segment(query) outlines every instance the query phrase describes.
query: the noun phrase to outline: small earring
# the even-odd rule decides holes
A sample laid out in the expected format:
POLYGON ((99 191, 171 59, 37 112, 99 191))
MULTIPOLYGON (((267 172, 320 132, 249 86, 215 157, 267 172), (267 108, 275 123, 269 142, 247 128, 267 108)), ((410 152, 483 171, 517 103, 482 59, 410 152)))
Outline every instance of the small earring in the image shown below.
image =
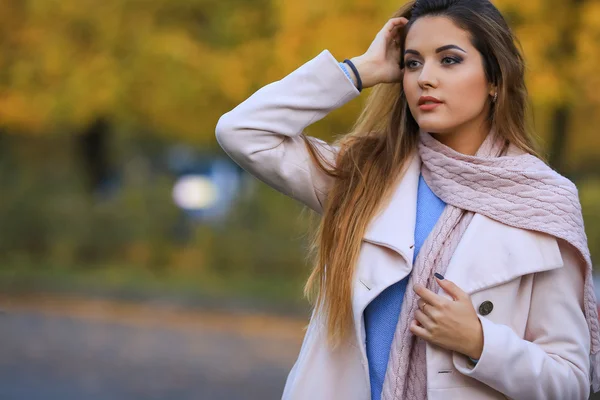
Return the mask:
POLYGON ((496 92, 495 91, 492 101, 494 103, 496 102, 498 97, 498 93, 496 92))

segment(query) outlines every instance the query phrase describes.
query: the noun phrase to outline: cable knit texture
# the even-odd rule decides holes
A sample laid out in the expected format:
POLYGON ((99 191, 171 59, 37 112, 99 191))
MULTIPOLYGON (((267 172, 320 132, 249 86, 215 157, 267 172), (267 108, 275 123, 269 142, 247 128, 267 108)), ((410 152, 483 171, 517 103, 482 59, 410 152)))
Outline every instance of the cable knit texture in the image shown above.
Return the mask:
MULTIPOLYGON (((523 153, 512 145, 504 152, 504 142, 492 130, 473 157, 459 153, 437 141, 428 132, 421 132, 418 149, 422 162, 422 174, 432 191, 447 204, 444 212, 423 246, 414 264, 409 283, 409 288, 418 282, 436 293, 439 289, 433 275, 434 271, 444 275, 453 253, 474 214, 478 213, 511 226, 545 233, 564 240, 578 250, 585 270, 584 309, 591 336, 590 368, 592 388, 595 392, 600 389, 600 332, 592 276, 592 267, 577 189, 574 184, 553 170, 537 157, 523 153)), ((426 343, 412 334, 409 329, 410 322, 414 317, 418 298, 413 290, 407 290, 391 349, 382 395, 383 400, 409 399, 414 400, 426 400, 427 394, 426 343)))

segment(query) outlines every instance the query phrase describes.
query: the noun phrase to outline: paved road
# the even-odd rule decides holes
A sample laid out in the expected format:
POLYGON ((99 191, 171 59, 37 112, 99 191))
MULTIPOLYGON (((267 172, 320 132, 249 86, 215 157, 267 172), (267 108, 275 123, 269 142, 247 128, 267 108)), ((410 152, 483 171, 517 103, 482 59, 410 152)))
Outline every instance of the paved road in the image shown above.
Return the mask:
POLYGON ((303 321, 275 317, 223 315, 176 310, 158 306, 136 306, 75 299, 36 298, 14 300, 0 298, 4 311, 0 316, 0 400, 51 400, 222 399, 280 399, 287 374, 295 359, 301 342, 303 321))
MULTIPOLYGON (((287 374, 295 359, 301 343, 304 321, 270 316, 225 315, 174 309, 159 305, 132 305, 72 298, 34 297, 15 299, 0 296, 0 305, 5 312, 0 312, 0 400, 132 400, 145 399, 160 400, 225 399, 264 400, 280 398, 287 374)), ((600 395, 591 398, 600 400, 600 395)))

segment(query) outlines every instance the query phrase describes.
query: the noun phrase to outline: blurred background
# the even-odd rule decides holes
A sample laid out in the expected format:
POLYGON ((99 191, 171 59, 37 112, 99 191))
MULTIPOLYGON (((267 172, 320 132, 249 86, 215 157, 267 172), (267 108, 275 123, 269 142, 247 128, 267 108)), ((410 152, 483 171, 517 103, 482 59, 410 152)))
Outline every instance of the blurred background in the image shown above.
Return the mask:
MULTIPOLYGON (((214 131, 218 118, 267 83, 281 78, 326 48, 340 60, 362 54, 383 24, 404 1, 374 0, 299 1, 261 0, 1 0, 0 13, 0 399, 275 399, 281 396, 286 377, 298 353, 310 310, 301 293, 310 268, 305 258, 310 215, 297 204, 249 176, 225 156, 216 143, 214 131)), ((496 0, 497 4, 520 39, 528 65, 527 78, 531 97, 532 123, 553 167, 578 185, 590 248, 597 266, 600 254, 600 0, 496 0)), ((349 129, 361 108, 365 94, 308 129, 309 134, 328 139, 349 129)))

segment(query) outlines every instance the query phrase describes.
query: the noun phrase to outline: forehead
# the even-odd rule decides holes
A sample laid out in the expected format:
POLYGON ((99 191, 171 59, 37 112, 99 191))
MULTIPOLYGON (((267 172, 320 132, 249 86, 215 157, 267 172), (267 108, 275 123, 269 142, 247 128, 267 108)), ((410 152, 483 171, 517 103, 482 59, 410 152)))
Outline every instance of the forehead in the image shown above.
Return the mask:
POLYGON ((441 16, 430 16, 418 18, 410 28, 406 36, 405 48, 417 50, 421 52, 432 51, 439 47, 450 44, 456 45, 466 50, 473 48, 470 38, 470 33, 455 25, 453 21, 447 17, 441 16))

